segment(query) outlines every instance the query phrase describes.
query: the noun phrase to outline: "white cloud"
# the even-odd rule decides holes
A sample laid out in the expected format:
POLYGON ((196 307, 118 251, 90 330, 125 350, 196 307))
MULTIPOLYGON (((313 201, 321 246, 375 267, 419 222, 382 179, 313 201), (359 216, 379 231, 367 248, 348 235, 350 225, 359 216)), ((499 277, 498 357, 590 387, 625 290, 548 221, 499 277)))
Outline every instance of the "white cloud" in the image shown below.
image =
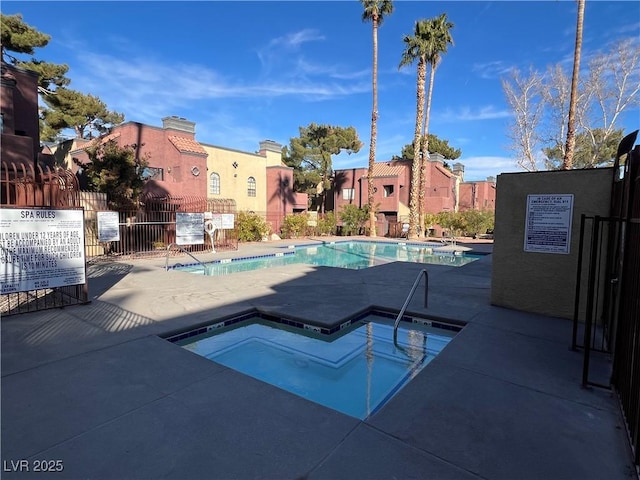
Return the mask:
POLYGON ((508 157, 496 156, 475 156, 457 160, 465 166, 464 177, 465 181, 481 180, 485 180, 490 176, 496 177, 502 173, 522 172, 523 170, 517 166, 514 159, 508 157))
POLYGON ((472 71, 477 74, 484 79, 494 79, 499 78, 509 73, 513 67, 504 63, 503 61, 498 60, 489 62, 473 64, 472 71))
POLYGON ((296 32, 290 33, 286 35, 272 39, 268 44, 259 47, 256 52, 259 59, 265 72, 281 71, 285 71, 289 68, 282 68, 282 64, 288 64, 293 52, 299 51, 301 46, 305 43, 316 41, 322 41, 326 38, 320 34, 316 30, 310 29, 306 29, 296 32))
POLYGON ((304 29, 297 32, 293 32, 283 36, 272 39, 266 48, 269 49, 277 47, 282 47, 295 49, 304 43, 315 41, 321 41, 326 38, 315 29, 304 29))
POLYGON ((461 107, 456 110, 450 109, 446 109, 443 113, 438 112, 434 115, 439 121, 446 122, 470 121, 499 119, 511 117, 512 113, 508 110, 499 110, 491 104, 487 106, 475 107, 475 109, 468 107, 461 107))

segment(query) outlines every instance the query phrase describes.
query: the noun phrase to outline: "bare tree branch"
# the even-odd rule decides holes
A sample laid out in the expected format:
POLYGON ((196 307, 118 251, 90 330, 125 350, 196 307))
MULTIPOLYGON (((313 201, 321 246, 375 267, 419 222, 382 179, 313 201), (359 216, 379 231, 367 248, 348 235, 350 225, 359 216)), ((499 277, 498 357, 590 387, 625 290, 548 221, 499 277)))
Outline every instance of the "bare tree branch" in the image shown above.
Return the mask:
POLYGON ((542 76, 531 69, 529 77, 521 77, 519 70, 513 69, 510 79, 502 79, 502 85, 508 102, 514 112, 513 122, 510 126, 508 135, 512 141, 510 147, 515 154, 517 165, 527 171, 537 171, 541 139, 538 133, 543 112, 544 103, 542 93, 542 76))

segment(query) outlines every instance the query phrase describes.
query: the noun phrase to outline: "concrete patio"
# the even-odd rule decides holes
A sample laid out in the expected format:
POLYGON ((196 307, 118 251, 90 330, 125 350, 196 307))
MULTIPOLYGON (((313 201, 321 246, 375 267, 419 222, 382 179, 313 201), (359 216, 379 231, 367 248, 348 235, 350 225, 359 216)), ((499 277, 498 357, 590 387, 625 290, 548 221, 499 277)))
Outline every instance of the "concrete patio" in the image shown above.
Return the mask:
MULTIPOLYGON (((463 267, 429 266, 429 308, 425 310, 419 290, 408 310, 468 323, 446 349, 377 413, 363 422, 283 391, 198 356, 158 337, 254 307, 270 312, 301 317, 319 325, 332 325, 372 304, 399 310, 423 264, 393 262, 358 271, 296 264, 212 278, 164 269, 165 259, 94 263, 88 267, 91 304, 2 318, 2 478, 127 479, 569 479, 637 479, 616 396, 607 390, 581 388, 582 354, 570 350, 571 321, 490 306, 492 255, 488 255, 463 267), (35 473, 32 469, 43 460, 58 462, 65 469, 60 473, 35 473)), ((239 251, 202 255, 202 260, 272 253, 293 242, 241 244, 239 251)), ((607 373, 607 359, 595 357, 592 368, 607 373)), ((490 252, 491 244, 473 244, 466 247, 490 252)))

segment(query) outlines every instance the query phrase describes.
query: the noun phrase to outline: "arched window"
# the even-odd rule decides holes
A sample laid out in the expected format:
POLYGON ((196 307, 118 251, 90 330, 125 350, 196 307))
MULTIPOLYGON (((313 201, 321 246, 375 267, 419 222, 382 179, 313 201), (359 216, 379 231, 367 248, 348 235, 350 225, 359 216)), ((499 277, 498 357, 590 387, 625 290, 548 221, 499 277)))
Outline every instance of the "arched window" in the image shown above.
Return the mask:
POLYGON ((249 198, 250 197, 256 197, 256 181, 254 177, 249 177, 248 179, 247 186, 248 190, 247 190, 249 198))
POLYGON ((209 186, 209 193, 213 195, 220 195, 220 175, 214 172, 215 173, 211 173, 210 177, 209 186))

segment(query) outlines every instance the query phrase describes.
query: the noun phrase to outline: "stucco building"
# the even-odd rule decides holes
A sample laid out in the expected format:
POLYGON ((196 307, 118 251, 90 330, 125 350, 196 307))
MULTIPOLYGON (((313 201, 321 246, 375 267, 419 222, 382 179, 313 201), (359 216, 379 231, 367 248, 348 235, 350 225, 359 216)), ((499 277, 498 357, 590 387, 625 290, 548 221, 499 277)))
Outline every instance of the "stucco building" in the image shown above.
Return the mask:
MULTIPOLYGON (((259 151, 252 153, 200 142, 195 137, 195 123, 180 117, 170 116, 162 119, 162 128, 134 122, 126 122, 113 128, 109 134, 101 138, 102 141, 115 140, 120 146, 135 145, 137 156, 147 158, 148 166, 144 174, 147 179, 144 192, 160 196, 182 197, 191 196, 203 197, 235 206, 235 211, 250 211, 265 217, 271 225, 273 232, 279 232, 284 217, 288 214, 307 210, 307 195, 293 192, 293 169, 283 164, 281 156, 282 145, 269 140, 259 142, 259 151)), ((84 149, 90 144, 90 140, 74 139, 60 145, 56 154, 57 161, 81 175, 80 163, 86 162, 88 157, 84 149)))
POLYGON ((496 181, 494 177, 489 177, 484 181, 477 181, 461 182, 459 192, 459 211, 472 210, 486 210, 495 211, 496 195, 496 181))
MULTIPOLYGON (((435 213, 446 211, 482 210, 484 209, 495 210, 495 180, 490 178, 486 181, 464 182, 464 166, 459 163, 454 164, 451 170, 445 167, 444 159, 440 154, 432 153, 427 163, 424 201, 425 213, 435 213)), ((409 214, 411 170, 412 166, 410 160, 401 159, 384 162, 377 162, 374 166, 373 176, 374 190, 374 202, 378 211, 378 235, 395 235, 399 223, 408 222, 409 214)), ((346 205, 350 204, 362 207, 368 204, 368 168, 359 168, 335 170, 332 207, 338 212, 346 205)))
MULTIPOLYGON (((408 222, 411 184, 411 160, 400 159, 384 162, 377 162, 374 166, 373 176, 374 192, 374 202, 377 206, 378 214, 377 235, 395 235, 398 223, 408 222)), ((460 178, 444 166, 444 160, 439 154, 432 154, 426 168, 425 212, 457 211, 457 194, 460 178)), ((345 205, 351 204, 362 207, 368 204, 368 168, 362 168, 336 170, 333 197, 336 213, 345 205)))

